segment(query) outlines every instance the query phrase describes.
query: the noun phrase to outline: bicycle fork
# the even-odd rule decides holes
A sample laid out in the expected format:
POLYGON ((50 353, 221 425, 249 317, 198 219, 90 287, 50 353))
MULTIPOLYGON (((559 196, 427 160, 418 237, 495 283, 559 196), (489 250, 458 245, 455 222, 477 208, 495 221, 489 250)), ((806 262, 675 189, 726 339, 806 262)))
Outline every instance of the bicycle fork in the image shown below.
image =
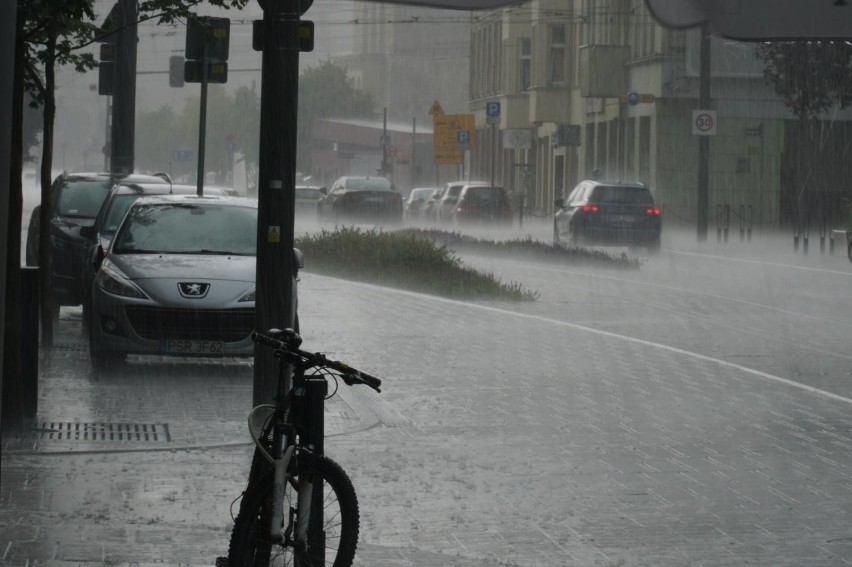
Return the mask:
POLYGON ((285 489, 289 479, 288 469, 295 450, 295 444, 290 442, 291 434, 282 426, 275 435, 276 441, 273 478, 272 512, 270 520, 269 532, 273 540, 277 543, 283 543, 285 539, 283 528, 285 489))

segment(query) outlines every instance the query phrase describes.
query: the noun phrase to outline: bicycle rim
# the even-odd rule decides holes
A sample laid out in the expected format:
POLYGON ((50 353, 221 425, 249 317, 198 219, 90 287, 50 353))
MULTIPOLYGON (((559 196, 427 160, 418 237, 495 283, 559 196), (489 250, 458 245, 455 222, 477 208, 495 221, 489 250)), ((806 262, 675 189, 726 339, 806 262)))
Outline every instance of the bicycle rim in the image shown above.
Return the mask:
POLYGON ((285 490, 284 499, 285 516, 282 530, 289 531, 292 538, 299 528, 291 523, 290 508, 298 509, 298 487, 304 481, 310 481, 315 490, 313 494, 314 510, 322 510, 308 526, 307 543, 284 545, 273 543, 269 531, 272 495, 272 476, 267 474, 245 493, 234 525, 229 552, 229 566, 238 567, 317 567, 321 566, 348 567, 352 564, 357 543, 359 523, 357 498, 349 478, 339 465, 325 457, 303 454, 297 458, 298 474, 285 490))

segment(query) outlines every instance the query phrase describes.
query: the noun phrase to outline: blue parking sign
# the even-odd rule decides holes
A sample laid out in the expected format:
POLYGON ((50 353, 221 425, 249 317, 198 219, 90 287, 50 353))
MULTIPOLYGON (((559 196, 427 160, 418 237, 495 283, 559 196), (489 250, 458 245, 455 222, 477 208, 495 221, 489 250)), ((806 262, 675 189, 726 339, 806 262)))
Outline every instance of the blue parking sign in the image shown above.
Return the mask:
POLYGON ((457 142, 458 146, 465 148, 469 146, 470 142, 470 132, 467 130, 458 130, 456 133, 457 142))
POLYGON ((487 102, 486 105, 486 117, 499 117, 501 113, 501 102, 487 102))

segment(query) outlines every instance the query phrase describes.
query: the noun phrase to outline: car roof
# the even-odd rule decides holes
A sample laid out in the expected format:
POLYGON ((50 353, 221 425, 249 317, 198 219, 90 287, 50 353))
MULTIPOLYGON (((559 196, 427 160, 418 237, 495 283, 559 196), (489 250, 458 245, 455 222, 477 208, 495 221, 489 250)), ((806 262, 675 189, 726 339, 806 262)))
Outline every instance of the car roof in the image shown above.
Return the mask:
MULTIPOLYGON (((114 191, 119 194, 165 195, 170 194, 197 194, 197 186, 193 185, 174 184, 162 183, 136 183, 123 181, 115 187, 114 191)), ((227 195, 225 188, 219 187, 204 187, 204 195, 227 195)))
POLYGON ((74 172, 72 173, 64 173, 60 176, 66 180, 97 180, 112 181, 126 183, 134 183, 169 184, 165 178, 155 175, 139 174, 135 173, 127 174, 115 174, 107 172, 74 172))
POLYGON ((256 199, 223 195, 207 196, 207 195, 200 197, 194 194, 184 194, 180 195, 170 194, 140 197, 133 205, 133 207, 148 204, 161 204, 176 203, 199 204, 220 204, 228 206, 245 206, 257 208, 258 203, 256 199))
POLYGON ((595 180, 585 180, 584 183, 587 183, 593 186, 621 187, 642 188, 648 188, 644 184, 634 181, 623 181, 619 180, 617 181, 595 180))

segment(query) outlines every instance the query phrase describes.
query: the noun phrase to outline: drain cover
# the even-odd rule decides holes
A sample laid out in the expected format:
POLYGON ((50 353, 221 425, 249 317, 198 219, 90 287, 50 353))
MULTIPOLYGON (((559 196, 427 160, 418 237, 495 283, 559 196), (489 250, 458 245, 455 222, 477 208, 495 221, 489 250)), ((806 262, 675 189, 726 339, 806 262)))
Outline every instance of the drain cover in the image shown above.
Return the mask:
POLYGON ((42 441, 70 441, 93 442, 129 442, 166 443, 171 441, 168 424, 109 423, 57 422, 44 422, 37 424, 33 432, 35 439, 42 441))

